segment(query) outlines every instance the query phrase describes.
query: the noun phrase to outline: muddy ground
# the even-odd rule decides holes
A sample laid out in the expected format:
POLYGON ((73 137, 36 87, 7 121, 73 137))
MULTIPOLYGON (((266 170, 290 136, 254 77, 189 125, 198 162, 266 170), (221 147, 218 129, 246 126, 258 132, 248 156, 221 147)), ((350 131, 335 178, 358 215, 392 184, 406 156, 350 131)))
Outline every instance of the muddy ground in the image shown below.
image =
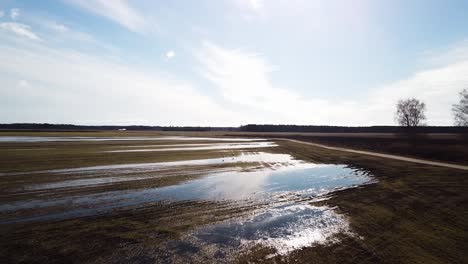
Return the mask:
MULTIPOLYGON (((376 179, 375 183, 332 193, 329 200, 310 203, 333 207, 348 218, 353 233, 335 235, 338 243, 320 244, 294 251, 287 255, 272 255, 272 250, 259 245, 248 251, 233 252, 225 258, 238 263, 252 262, 349 263, 464 263, 468 257, 468 172, 459 170, 422 165, 326 150, 296 143, 278 141, 279 146, 262 151, 290 154, 299 159, 316 163, 345 164, 370 172, 376 179)), ((137 207, 121 208, 105 214, 63 220, 1 224, 0 261, 6 263, 132 263, 182 262, 196 251, 189 246, 173 248, 168 241, 174 241, 192 230, 224 220, 248 214, 264 205, 223 201, 181 201, 177 202, 153 202, 137 207)), ((182 152, 109 153, 103 154, 101 150, 115 149, 123 145, 147 145, 144 141, 124 142, 78 142, 0 143, 0 173, 19 172, 114 164, 157 162, 236 155, 240 150, 182 152)), ((203 177, 203 173, 185 173, 191 169, 187 167, 180 171, 176 171, 169 176, 133 182, 74 189, 75 195, 112 190, 159 187, 176 184, 197 177, 203 177)), ((18 200, 44 196, 54 199, 70 193, 31 191, 20 191, 13 195, 6 195, 7 191, 32 183, 43 183, 54 179, 34 174, 23 177, 0 177, 2 192, 0 199, 2 205, 18 200)), ((209 249, 198 253, 192 261, 205 262, 223 257, 214 255, 209 249)), ((227 165, 215 165, 204 169, 227 169, 227 165)), ((140 136, 155 135, 147 132, 143 134, 127 133, 140 136)), ((190 143, 212 143, 202 140, 190 143)), ((104 136, 116 136, 110 132, 104 136)))

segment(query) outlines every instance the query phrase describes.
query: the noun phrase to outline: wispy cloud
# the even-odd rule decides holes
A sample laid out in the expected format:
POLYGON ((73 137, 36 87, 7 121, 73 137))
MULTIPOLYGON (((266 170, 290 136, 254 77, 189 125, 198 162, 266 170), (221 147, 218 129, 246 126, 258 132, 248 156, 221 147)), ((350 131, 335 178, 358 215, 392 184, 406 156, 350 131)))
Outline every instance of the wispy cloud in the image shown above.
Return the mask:
POLYGON ((20 16, 20 9, 16 8, 14 8, 10 10, 10 15, 11 19, 15 20, 16 19, 20 16))
POLYGON ((346 107, 349 107, 349 103, 337 103, 336 107, 332 107, 334 103, 319 99, 306 99, 289 89, 278 87, 272 83, 270 76, 277 68, 273 65, 270 65, 261 55, 233 49, 226 49, 205 41, 202 48, 195 54, 200 62, 202 75, 214 85, 225 100, 237 105, 240 110, 246 106, 252 110, 251 120, 244 120, 244 122, 252 122, 263 123, 267 122, 280 123, 300 123, 304 124, 337 122, 346 112, 346 107), (327 109, 328 111, 318 115, 321 109, 327 109))
POLYGON ((41 39, 37 34, 32 31, 30 26, 25 24, 13 22, 2 22, 4 23, 0 23, 0 29, 7 32, 12 33, 18 36, 27 38, 33 40, 37 41, 41 41, 41 39))
POLYGON ((57 40, 62 42, 65 41, 75 41, 91 43, 91 42, 95 42, 95 38, 90 34, 86 32, 81 31, 73 26, 66 23, 50 19, 46 17, 38 16, 31 16, 27 18, 31 23, 41 29, 41 35, 44 40, 57 40))
POLYGON ((416 72, 405 79, 376 88, 370 95, 368 106, 368 110, 371 120, 380 120, 378 119, 388 120, 393 117, 394 106, 397 100, 401 98, 415 97, 424 101, 427 106, 427 115, 429 124, 438 125, 452 125, 451 105, 457 101, 459 92, 468 86, 468 60, 461 61, 457 61, 441 66, 416 72))
POLYGON ((369 96, 356 100, 337 99, 329 100, 320 97, 312 98, 306 98, 289 87, 285 88, 278 87, 270 80, 275 68, 271 65, 260 55, 234 49, 226 49, 206 41, 196 54, 201 66, 200 70, 203 76, 213 84, 224 99, 238 105, 239 108, 248 107, 256 110, 257 116, 252 116, 251 122, 286 123, 315 124, 358 125, 392 124, 395 105, 399 98, 415 97, 425 101, 428 106, 428 124, 451 125, 452 119, 450 110, 452 105, 457 99, 457 93, 468 85, 468 60, 453 61, 439 67, 419 71, 405 79, 374 88, 369 96), (257 114, 264 113, 265 117, 257 114))
POLYGON ((136 9, 130 5, 129 1, 125 0, 115 0, 111 1, 107 0, 65 0, 68 2, 84 10, 103 17, 121 25, 134 32, 143 33, 148 29, 148 25, 145 19, 145 16, 136 9))
POLYGON ((0 122, 68 122, 94 124, 112 123, 117 124, 135 123, 153 125, 228 125, 239 115, 225 109, 209 97, 202 94, 194 84, 163 71, 152 69, 150 73, 143 69, 105 58, 80 52, 65 51, 47 47, 45 42, 39 45, 13 46, 0 42, 0 87, 6 87, 0 90, 0 103, 2 110, 8 113, 0 117, 0 122), (9 82, 5 76, 15 76, 16 80, 25 80, 29 83, 34 83, 34 90, 22 85, 22 89, 14 89, 20 84, 16 81, 9 82), (6 104, 4 100, 14 100, 16 104, 6 104))
POLYGON ((3 10, 0 10, 0 17, 1 19, 4 15, 5 14, 3 10))
POLYGON ((452 125, 450 109, 461 89, 468 86, 468 60, 456 60, 439 67, 418 71, 405 79, 377 87, 366 97, 352 101, 340 99, 308 98, 288 87, 280 87, 273 82, 271 75, 280 74, 281 69, 272 64, 261 54, 235 49, 229 49, 206 41, 195 52, 201 74, 213 85, 223 101, 203 94, 196 84, 179 78, 161 70, 151 72, 90 54, 59 50, 46 46, 47 42, 40 42, 36 45, 20 46, 10 46, 6 43, 0 43, 0 86, 13 89, 0 89, 0 105, 3 98, 14 98, 15 103, 4 107, 10 115, 4 115, 3 122, 71 122, 100 124, 104 122, 117 123, 135 122, 145 124, 178 125, 237 125, 249 123, 279 123, 357 125, 393 124, 393 116, 396 100, 406 97, 418 97, 428 104, 428 123, 435 125, 452 125), (56 109, 66 109, 66 116, 62 115, 56 109), (14 76, 15 80, 8 82, 6 76, 14 76), (27 104, 29 108, 21 110, 27 104))
MULTIPOLYGON (((33 40, 42 41, 57 40, 61 42, 69 40, 71 41, 90 42, 94 42, 94 37, 88 33, 80 31, 71 26, 70 26, 63 22, 51 19, 49 17, 32 13, 28 13, 28 15, 23 17, 22 21, 27 21, 27 23, 14 21, 0 23, 0 29, 18 36, 33 40)), ((13 17, 18 18, 20 13, 19 9, 15 8, 10 10, 13 17)))

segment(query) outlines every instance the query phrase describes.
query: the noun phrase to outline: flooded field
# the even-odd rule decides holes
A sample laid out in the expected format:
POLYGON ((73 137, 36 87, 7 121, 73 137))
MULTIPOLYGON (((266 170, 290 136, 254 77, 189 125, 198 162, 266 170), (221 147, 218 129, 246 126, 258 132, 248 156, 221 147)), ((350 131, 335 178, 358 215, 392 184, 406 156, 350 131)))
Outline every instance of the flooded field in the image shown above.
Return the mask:
MULTIPOLYGON (((328 206, 313 206, 310 202, 326 199, 332 192, 373 182, 373 178, 367 171, 345 164, 323 163, 302 160, 289 153, 283 153, 277 142, 260 139, 241 138, 173 137, 98 138, 94 137, 0 137, 0 141, 6 144, 1 151, 19 160, 15 163, 9 163, 0 169, 1 192, 0 217, 0 227, 5 228, 20 226, 40 226, 48 235, 71 223, 75 223, 77 229, 82 228, 85 233, 95 228, 125 229, 125 237, 132 237, 132 243, 124 245, 120 253, 137 257, 145 257, 164 262, 207 261, 228 262, 237 258, 242 252, 248 253, 251 248, 262 247, 268 248, 274 255, 286 255, 295 250, 320 244, 336 242, 335 235, 342 233, 352 234, 347 218, 328 206), (161 239, 161 234, 167 232, 172 235, 161 239), (69 159, 78 161, 76 167, 69 159), (50 167, 44 165, 56 160, 50 167)), ((118 250, 105 258, 118 258, 118 250)))
POLYGON ((0 142, 64 142, 91 141, 145 141, 166 140, 189 141, 196 141, 200 140, 213 141, 258 141, 263 139, 237 138, 216 138, 194 137, 172 136, 150 137, 69 137, 63 136, 59 137, 41 136, 0 136, 0 142))

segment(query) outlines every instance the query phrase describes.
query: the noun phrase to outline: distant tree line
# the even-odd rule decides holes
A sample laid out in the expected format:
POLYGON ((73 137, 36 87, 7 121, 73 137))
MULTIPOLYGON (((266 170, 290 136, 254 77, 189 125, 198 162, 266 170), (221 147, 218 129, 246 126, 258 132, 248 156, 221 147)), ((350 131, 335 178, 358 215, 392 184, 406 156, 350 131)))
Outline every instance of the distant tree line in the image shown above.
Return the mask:
POLYGON ((240 131, 249 132, 287 132, 310 133, 404 133, 408 132, 421 133, 468 133, 468 127, 440 126, 419 126, 415 127, 395 126, 370 126, 356 127, 336 126, 294 125, 277 125, 265 124, 261 125, 255 124, 249 124, 239 128, 240 131))
POLYGON ((403 133, 407 132, 424 133, 468 133, 468 127, 452 126, 418 126, 414 127, 396 126, 369 126, 357 127, 335 126, 302 125, 260 124, 250 124, 238 127, 207 127, 185 126, 112 126, 95 126, 64 124, 32 123, 15 123, 13 124, 0 124, 0 130, 23 131, 110 131, 114 130, 139 131, 229 131, 252 132, 288 132, 311 133, 403 133))
POLYGON ((0 129, 5 130, 28 130, 32 131, 36 130, 47 131, 110 131, 115 130, 138 131, 236 131, 239 129, 235 127, 209 127, 187 126, 141 126, 137 125, 125 126, 117 126, 113 125, 105 126, 76 125, 70 124, 60 124, 38 123, 14 123, 10 124, 0 124, 0 129))
POLYGON ((164 131, 238 131, 238 128, 236 127, 210 127, 190 126, 170 126, 168 127, 161 127, 161 130, 164 131))
POLYGON ((116 126, 112 125, 106 126, 97 126, 83 125, 61 124, 37 123, 14 123, 10 124, 0 124, 0 129, 9 130, 56 130, 79 131, 87 131, 100 130, 98 131, 107 130, 117 130, 121 129, 130 130, 147 130, 162 131, 161 127, 157 126, 116 126))

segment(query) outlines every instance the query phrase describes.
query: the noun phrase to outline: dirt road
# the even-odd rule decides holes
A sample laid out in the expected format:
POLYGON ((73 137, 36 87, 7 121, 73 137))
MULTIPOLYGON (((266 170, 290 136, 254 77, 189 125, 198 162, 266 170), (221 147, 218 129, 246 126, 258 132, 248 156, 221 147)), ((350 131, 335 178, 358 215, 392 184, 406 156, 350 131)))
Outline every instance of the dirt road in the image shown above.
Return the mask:
POLYGON ((346 152, 360 154, 373 156, 392 159, 422 164, 438 166, 444 167, 464 170, 468 170, 468 166, 459 165, 447 163, 424 160, 406 157, 388 154, 377 153, 375 152, 357 150, 345 148, 337 147, 333 147, 325 145, 309 142, 291 139, 275 138, 275 140, 286 140, 292 142, 309 145, 326 149, 346 152))

